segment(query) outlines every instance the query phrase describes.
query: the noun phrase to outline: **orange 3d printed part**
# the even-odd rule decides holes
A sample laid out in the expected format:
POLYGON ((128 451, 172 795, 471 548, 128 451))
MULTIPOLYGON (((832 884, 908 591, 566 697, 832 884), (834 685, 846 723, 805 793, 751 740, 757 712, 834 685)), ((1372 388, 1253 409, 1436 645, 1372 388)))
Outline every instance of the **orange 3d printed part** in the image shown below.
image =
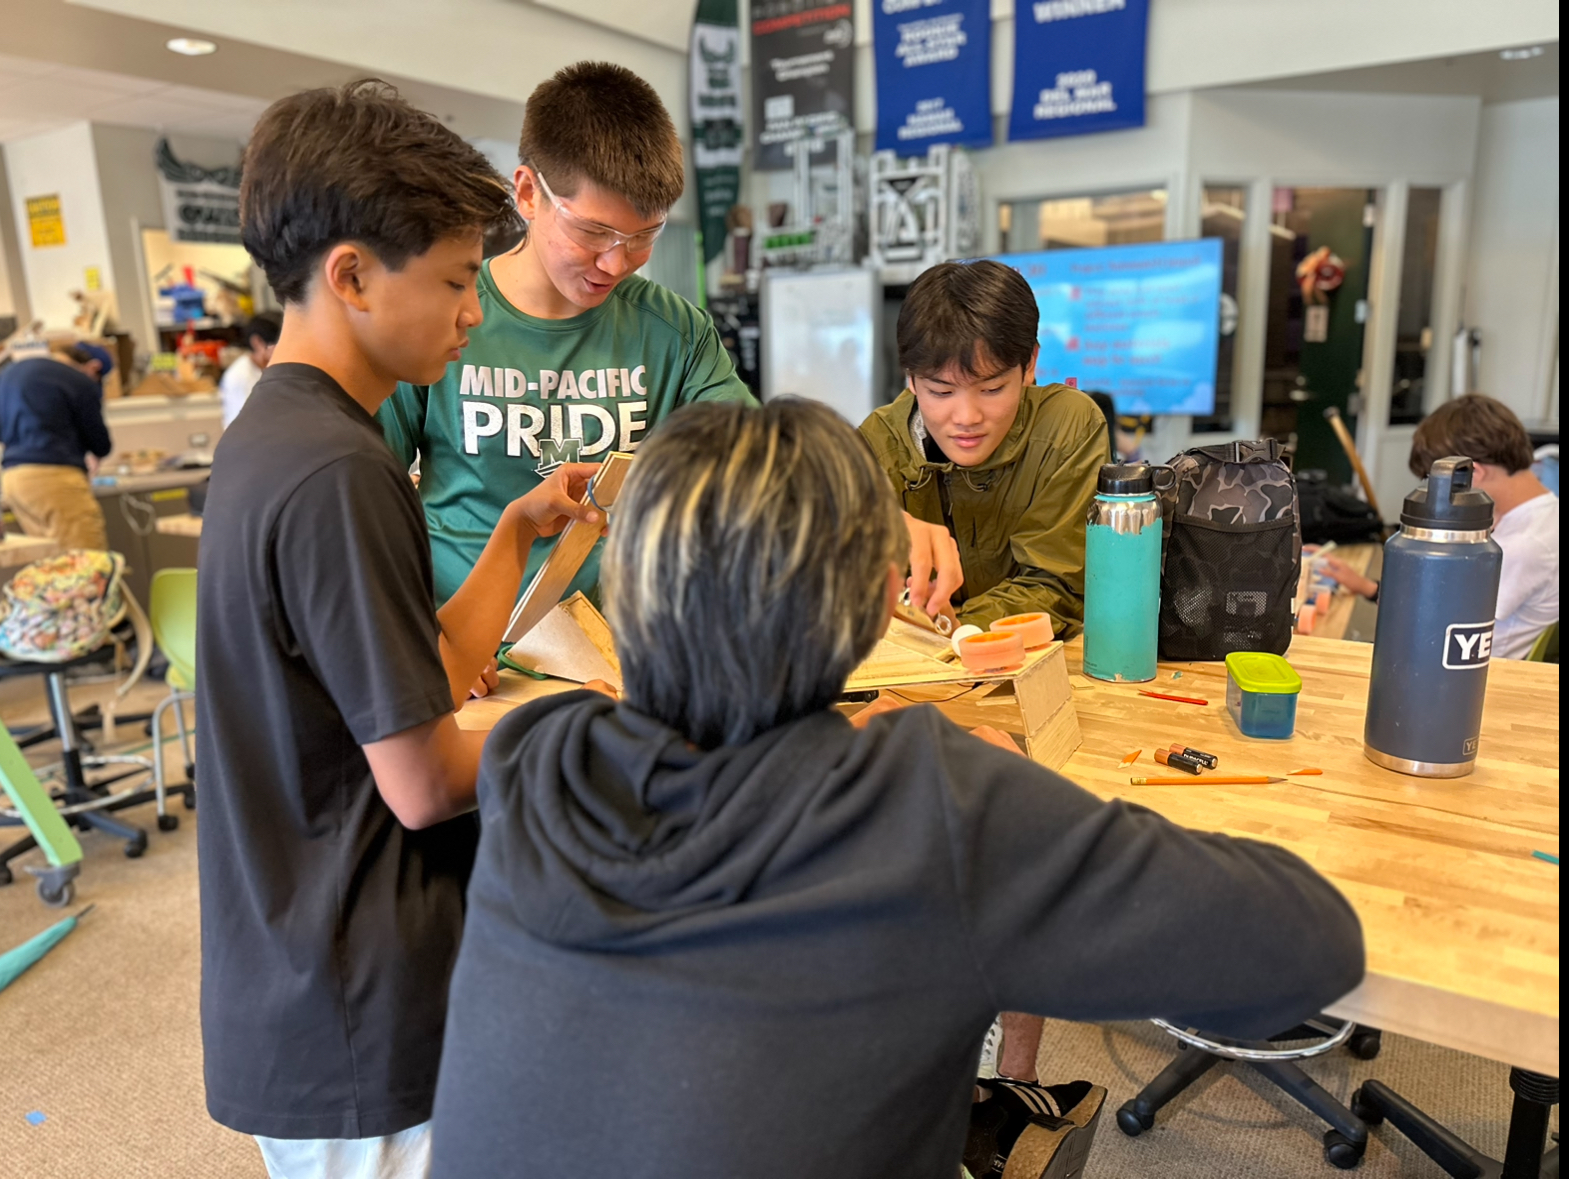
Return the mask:
POLYGON ((1049 615, 1043 612, 1033 612, 1006 617, 992 623, 989 630, 993 633, 1014 633, 1020 637, 1025 648, 1031 650, 1048 645, 1053 639, 1053 628, 1049 615))
POLYGON ((1017 634, 990 632, 966 636, 958 641, 958 652, 966 669, 975 672, 985 672, 1011 670, 1024 662, 1024 643, 1017 634))

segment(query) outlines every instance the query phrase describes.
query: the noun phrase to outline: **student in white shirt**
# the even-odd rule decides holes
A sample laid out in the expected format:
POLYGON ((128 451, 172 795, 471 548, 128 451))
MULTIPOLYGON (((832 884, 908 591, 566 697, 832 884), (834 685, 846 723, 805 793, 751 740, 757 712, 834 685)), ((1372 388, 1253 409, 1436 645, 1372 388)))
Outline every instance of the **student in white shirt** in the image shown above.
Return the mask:
MULTIPOLYGON (((1533 453, 1529 436, 1517 416, 1503 403, 1481 394, 1470 394, 1441 405, 1420 424, 1414 436, 1409 463, 1412 472, 1423 479, 1436 459, 1454 454, 1472 458, 1474 465, 1473 486, 1494 499, 1494 539, 1504 551, 1492 652, 1494 657, 1523 659, 1544 630, 1559 620, 1559 500, 1532 471, 1533 453)), ((1325 572, 1354 592, 1376 600, 1379 585, 1331 557, 1324 558, 1325 572)))
POLYGON ((219 391, 222 404, 222 424, 226 429, 238 414, 269 362, 281 330, 281 317, 272 312, 262 312, 251 319, 247 325, 245 337, 249 352, 230 364, 221 377, 219 391))

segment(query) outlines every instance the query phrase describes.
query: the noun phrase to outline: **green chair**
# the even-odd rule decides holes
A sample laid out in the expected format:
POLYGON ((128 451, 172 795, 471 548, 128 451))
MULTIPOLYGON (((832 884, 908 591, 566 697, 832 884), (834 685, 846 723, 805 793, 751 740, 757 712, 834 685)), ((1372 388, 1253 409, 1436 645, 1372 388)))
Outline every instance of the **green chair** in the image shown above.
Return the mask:
POLYGON ((37 877, 37 892, 42 902, 52 907, 62 907, 71 903, 75 892, 74 878, 79 874, 82 850, 69 825, 39 781, 9 732, 0 725, 0 785, 12 802, 16 816, 27 826, 38 847, 44 851, 49 867, 27 869, 37 877))
POLYGON ((1543 662, 1559 664, 1559 623, 1554 621, 1538 638, 1526 657, 1527 661, 1543 662))
POLYGON ((151 718, 155 796, 158 828, 170 832, 179 826, 178 816, 167 813, 166 796, 168 790, 165 767, 163 714, 172 707, 184 759, 187 785, 177 788, 188 810, 194 806, 194 758, 182 703, 194 699, 195 684, 196 594, 197 570, 190 568, 165 568, 154 573, 151 583, 149 613, 154 640, 168 661, 166 680, 171 692, 156 706, 151 718))

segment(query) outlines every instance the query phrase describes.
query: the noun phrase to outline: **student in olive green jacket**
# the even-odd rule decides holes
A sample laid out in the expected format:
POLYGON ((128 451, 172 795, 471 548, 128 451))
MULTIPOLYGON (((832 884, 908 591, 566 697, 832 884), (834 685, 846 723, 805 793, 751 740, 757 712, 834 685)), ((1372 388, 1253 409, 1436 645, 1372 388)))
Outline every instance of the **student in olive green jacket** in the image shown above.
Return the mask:
POLYGON ((1018 272, 995 261, 947 262, 927 270, 912 284, 897 323, 898 353, 908 386, 894 402, 872 413, 859 429, 892 482, 906 512, 920 521, 944 525, 958 543, 964 583, 951 599, 959 622, 983 626, 1010 614, 1047 611, 1059 637, 1072 637, 1083 625, 1086 518, 1100 466, 1111 460, 1105 418, 1089 396, 1065 385, 1035 386, 1038 310, 1032 291, 1018 272))

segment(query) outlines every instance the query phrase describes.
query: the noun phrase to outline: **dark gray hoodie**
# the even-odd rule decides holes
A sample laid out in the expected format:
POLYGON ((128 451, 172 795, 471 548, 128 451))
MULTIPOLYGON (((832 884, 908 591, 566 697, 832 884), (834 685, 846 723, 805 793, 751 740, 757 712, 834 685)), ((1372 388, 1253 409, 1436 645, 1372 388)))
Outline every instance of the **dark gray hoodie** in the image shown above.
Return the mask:
POLYGON ((595 694, 571 692, 521 707, 498 726, 487 745, 478 788, 483 829, 449 1011, 435 1110, 434 1179, 580 1175, 674 1179, 803 1179, 824 1176, 954 1179, 982 1037, 996 1012, 1012 1009, 1083 1021, 1162 1016, 1224 1034, 1259 1037, 1287 1028, 1350 990, 1364 973, 1359 922, 1339 892, 1288 851, 1265 844, 1184 830, 1137 806, 1100 800, 1043 767, 969 736, 928 706, 885 715, 860 732, 829 711, 772 730, 744 745, 698 752, 670 728, 595 694))

